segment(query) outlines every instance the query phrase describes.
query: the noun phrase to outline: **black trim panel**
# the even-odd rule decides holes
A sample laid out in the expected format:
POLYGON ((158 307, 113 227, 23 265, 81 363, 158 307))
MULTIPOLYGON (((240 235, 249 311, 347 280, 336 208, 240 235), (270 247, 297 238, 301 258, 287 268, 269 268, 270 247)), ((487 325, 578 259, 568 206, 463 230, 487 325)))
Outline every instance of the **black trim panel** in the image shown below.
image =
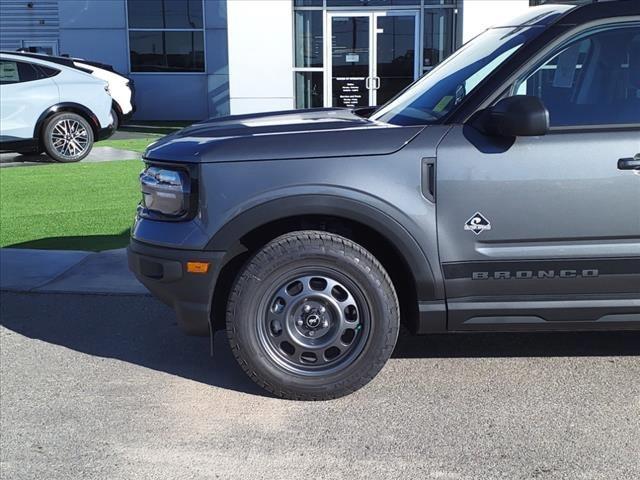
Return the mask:
POLYGON ((538 272, 557 272, 558 276, 563 271, 575 271, 578 276, 583 272, 597 270, 598 275, 640 275, 640 257, 630 257, 632 258, 588 259, 565 259, 522 261, 509 261, 493 262, 489 261, 479 262, 460 262, 443 264, 443 271, 446 280, 461 279, 473 279, 475 274, 479 272, 488 273, 490 278, 495 279, 496 273, 507 272, 514 274, 514 278, 503 278, 504 280, 517 279, 516 272, 534 272, 533 278, 548 278, 538 276, 538 272))
POLYGON ((431 302, 418 302, 419 312, 418 323, 413 329, 413 333, 420 335, 425 334, 446 332, 447 328, 447 307, 445 301, 435 301, 431 302))
POLYGON ((111 137, 115 132, 114 126, 113 124, 109 126, 101 129, 100 129, 96 137, 96 141, 106 140, 107 139, 111 137))
POLYGON ((140 282, 155 296, 175 310, 180 328, 187 334, 199 336, 207 336, 210 332, 211 310, 213 294, 218 276, 222 268, 225 252, 211 252, 171 249, 152 246, 132 240, 127 251, 129 268, 140 282), (202 275, 187 274, 185 264, 189 261, 208 261, 211 265, 210 271, 202 275))
POLYGON ((476 299, 478 298, 460 299, 448 302, 449 320, 449 331, 529 331, 562 330, 572 331, 579 330, 640 330, 640 295, 593 296, 564 296, 476 299))
POLYGON ((29 153, 38 151, 38 141, 34 139, 18 139, 12 138, 9 140, 4 140, 0 141, 0 152, 8 152, 29 153))
POLYGON ((368 226, 377 232, 396 248, 410 270, 416 285, 418 300, 432 300, 442 298, 438 296, 439 287, 438 280, 434 275, 431 262, 409 231, 388 213, 379 210, 370 204, 344 197, 329 195, 297 195, 267 202, 242 212, 222 227, 207 244, 206 250, 230 251, 237 241, 254 230, 271 222, 297 217, 317 215, 328 215, 353 221, 368 226))

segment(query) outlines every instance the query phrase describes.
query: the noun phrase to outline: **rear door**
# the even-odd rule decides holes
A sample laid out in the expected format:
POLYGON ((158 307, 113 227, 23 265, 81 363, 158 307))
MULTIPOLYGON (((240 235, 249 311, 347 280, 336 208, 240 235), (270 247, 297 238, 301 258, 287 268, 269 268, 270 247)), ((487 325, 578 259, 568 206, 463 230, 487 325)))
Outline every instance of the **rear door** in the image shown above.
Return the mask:
POLYGON ((29 139, 33 137, 36 124, 40 116, 45 110, 59 101, 59 94, 57 86, 51 78, 47 78, 40 68, 28 62, 18 61, 4 57, 0 62, 0 122, 1 128, 0 135, 1 141, 6 142, 22 139, 29 139))
POLYGON ((509 87, 505 95, 524 94, 540 96, 551 113, 552 133, 543 137, 519 138, 512 145, 485 136, 469 127, 455 126, 439 146, 437 162, 438 233, 449 304, 449 325, 450 329, 589 328, 640 325, 640 174, 629 160, 640 153, 640 21, 589 28, 565 41, 523 72, 509 87))

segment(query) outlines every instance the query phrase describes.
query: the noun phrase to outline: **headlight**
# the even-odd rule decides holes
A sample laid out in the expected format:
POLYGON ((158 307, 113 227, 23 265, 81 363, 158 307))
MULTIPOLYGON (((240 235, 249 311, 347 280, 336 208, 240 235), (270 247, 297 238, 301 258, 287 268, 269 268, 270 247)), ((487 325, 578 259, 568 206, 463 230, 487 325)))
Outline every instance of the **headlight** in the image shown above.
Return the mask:
POLYGON ((190 176, 186 170, 171 169, 154 166, 148 166, 140 173, 140 180, 142 193, 141 216, 149 218, 172 220, 182 220, 190 213, 191 209, 192 192, 190 176))

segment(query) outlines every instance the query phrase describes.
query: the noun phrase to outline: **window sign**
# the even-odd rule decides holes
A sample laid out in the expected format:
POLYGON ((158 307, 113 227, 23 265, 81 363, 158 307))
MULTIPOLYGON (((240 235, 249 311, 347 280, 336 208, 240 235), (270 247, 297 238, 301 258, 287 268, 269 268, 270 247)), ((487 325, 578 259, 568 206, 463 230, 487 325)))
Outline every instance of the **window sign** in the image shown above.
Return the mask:
POLYGON ((5 83, 16 83, 20 81, 20 79, 16 62, 2 61, 0 64, 0 82, 5 83))
POLYGON ((363 95, 363 90, 365 90, 366 77, 336 77, 334 80, 334 87, 338 92, 338 106, 348 108, 356 108, 369 104, 363 95))

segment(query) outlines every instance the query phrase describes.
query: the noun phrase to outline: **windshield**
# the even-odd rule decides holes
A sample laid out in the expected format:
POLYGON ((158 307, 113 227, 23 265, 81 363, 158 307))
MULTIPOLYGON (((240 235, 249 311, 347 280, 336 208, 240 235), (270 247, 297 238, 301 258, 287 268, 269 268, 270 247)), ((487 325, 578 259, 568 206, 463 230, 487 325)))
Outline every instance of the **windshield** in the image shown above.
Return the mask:
POLYGON ((488 30, 466 44, 452 56, 373 114, 371 119, 396 125, 422 125, 436 123, 456 106, 468 95, 488 76, 531 39, 539 34, 544 29, 537 27, 506 27, 488 30))

